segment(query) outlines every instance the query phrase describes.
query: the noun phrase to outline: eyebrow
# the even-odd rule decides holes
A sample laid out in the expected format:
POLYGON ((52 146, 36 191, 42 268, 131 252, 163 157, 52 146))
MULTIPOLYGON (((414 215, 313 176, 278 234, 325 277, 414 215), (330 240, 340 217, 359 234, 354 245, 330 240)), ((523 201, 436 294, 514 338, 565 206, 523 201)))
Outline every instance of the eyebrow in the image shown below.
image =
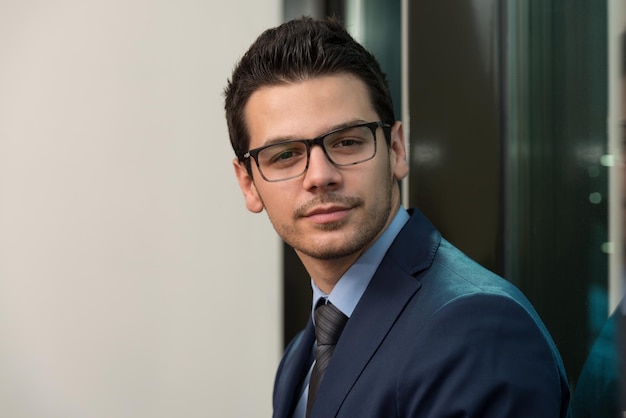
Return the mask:
POLYGON ((282 136, 271 138, 266 140, 260 147, 268 146, 269 145, 291 141, 295 141, 308 140, 320 137, 337 130, 368 122, 362 119, 357 118, 349 121, 334 125, 332 125, 326 129, 323 133, 313 138, 306 138, 298 137, 290 135, 282 136))

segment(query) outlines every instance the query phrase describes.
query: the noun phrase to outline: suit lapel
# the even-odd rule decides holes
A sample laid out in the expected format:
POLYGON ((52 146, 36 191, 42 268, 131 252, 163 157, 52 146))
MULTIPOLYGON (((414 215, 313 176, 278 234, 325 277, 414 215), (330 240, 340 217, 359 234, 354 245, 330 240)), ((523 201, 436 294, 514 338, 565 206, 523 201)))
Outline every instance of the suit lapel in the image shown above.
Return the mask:
POLYGON ((274 390, 274 418, 290 418, 297 403, 302 390, 302 383, 313 361, 313 352, 312 350, 315 338, 312 321, 309 320, 306 328, 287 348, 282 363, 285 368, 278 371, 277 375, 277 379, 274 390))
POLYGON ((402 230, 380 265, 347 324, 338 343, 317 396, 311 417, 335 417, 347 395, 409 301, 419 289, 421 285, 414 275, 428 267, 431 263, 441 238, 438 232, 420 213, 416 213, 402 230))

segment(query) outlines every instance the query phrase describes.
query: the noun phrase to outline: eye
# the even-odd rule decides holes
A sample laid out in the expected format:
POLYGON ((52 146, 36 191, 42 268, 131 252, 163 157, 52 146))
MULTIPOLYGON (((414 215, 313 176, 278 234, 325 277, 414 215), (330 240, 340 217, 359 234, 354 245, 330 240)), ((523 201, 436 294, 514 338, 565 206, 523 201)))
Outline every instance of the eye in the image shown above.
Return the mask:
POLYGON ((272 163, 274 162, 278 162, 291 159, 292 158, 294 158, 296 153, 292 150, 286 150, 279 153, 272 158, 270 162, 272 163))
POLYGON ((343 136, 335 138, 332 138, 332 141, 327 142, 327 149, 332 152, 347 153, 357 152, 365 146, 367 142, 367 140, 358 136, 352 135, 348 136, 343 136))
POLYGON ((305 158, 306 154, 306 147, 303 143, 297 142, 289 143, 278 144, 264 149, 260 155, 262 164, 268 166, 276 166, 280 167, 295 163, 305 158))
POLYGON ((334 148, 347 147, 352 147, 360 145, 364 142, 362 139, 358 138, 341 138, 340 140, 336 142, 333 146, 334 148))

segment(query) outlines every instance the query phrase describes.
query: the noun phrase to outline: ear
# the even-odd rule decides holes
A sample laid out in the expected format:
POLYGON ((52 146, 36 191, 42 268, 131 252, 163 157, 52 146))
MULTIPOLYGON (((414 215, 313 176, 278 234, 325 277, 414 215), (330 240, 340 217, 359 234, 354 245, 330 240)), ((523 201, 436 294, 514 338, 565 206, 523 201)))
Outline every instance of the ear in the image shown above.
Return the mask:
POLYGON ((407 160, 407 155, 402 123, 398 120, 393 126, 391 130, 390 161, 393 175, 396 180, 400 180, 407 176, 409 172, 409 168, 407 160))
POLYGON ((253 180, 246 168, 245 164, 241 162, 236 158, 233 161, 234 170, 240 187, 243 193, 247 209, 254 213, 258 213, 263 210, 264 206, 253 180))

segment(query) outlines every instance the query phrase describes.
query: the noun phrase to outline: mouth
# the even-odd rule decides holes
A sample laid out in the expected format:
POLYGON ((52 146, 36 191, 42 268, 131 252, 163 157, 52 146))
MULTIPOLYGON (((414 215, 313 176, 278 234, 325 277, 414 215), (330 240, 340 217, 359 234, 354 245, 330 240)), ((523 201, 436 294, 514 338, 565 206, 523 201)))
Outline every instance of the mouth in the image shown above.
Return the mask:
POLYGON ((326 205, 317 206, 305 212, 303 216, 304 217, 313 222, 319 224, 323 224, 337 222, 342 220, 349 215, 352 208, 348 206, 326 205))

